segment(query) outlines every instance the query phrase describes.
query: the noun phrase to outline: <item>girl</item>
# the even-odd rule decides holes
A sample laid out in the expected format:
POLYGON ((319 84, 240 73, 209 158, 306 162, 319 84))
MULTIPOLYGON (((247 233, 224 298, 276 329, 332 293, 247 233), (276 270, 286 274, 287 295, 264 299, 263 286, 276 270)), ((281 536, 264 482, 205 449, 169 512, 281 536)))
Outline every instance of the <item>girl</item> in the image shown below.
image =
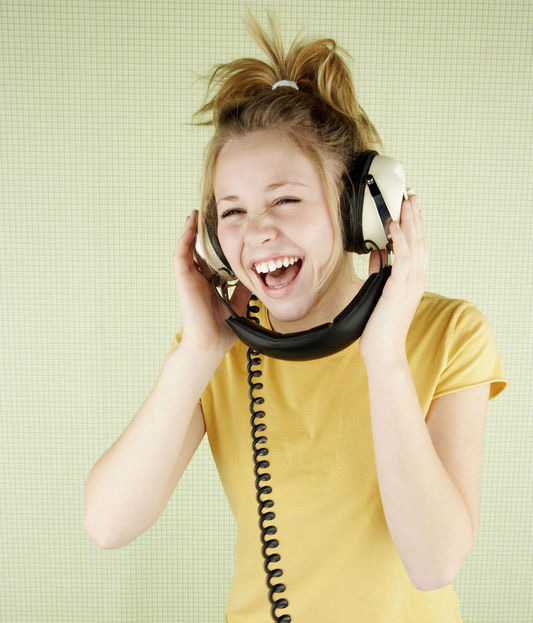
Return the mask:
MULTIPOLYGON (((502 391, 507 381, 488 321, 472 304, 423 291, 429 251, 416 195, 403 202, 399 221, 390 224, 389 235, 395 256, 392 272, 360 338, 340 352, 318 359, 295 362, 261 356, 264 407, 273 516, 261 527, 275 526, 280 558, 265 565, 264 532, 258 524, 258 504, 251 444, 246 349, 225 322, 228 312, 194 262, 195 233, 211 226, 238 281, 231 306, 244 316, 251 293, 259 298, 257 317, 262 326, 283 333, 306 330, 331 321, 354 297, 364 283, 354 272, 352 254, 344 250, 339 205, 343 190, 342 179, 352 154, 382 146, 378 133, 358 103, 347 67, 333 39, 294 43, 285 57, 277 23, 270 16, 271 40, 250 15, 248 28, 272 63, 245 58, 216 67, 209 84, 219 83, 215 95, 198 113, 211 113, 215 132, 207 149, 200 210, 190 214, 172 257, 184 328, 175 338, 154 389, 121 437, 96 463, 86 483, 86 529, 99 546, 113 548, 124 546, 151 526, 161 514, 205 432, 238 527, 234 570, 226 606, 226 623, 263 623, 270 619, 298 623, 457 623, 462 621, 457 596, 450 585, 475 543, 478 529, 482 439, 487 402, 502 391)), ((368 272, 378 271, 379 255, 372 251, 368 272)))

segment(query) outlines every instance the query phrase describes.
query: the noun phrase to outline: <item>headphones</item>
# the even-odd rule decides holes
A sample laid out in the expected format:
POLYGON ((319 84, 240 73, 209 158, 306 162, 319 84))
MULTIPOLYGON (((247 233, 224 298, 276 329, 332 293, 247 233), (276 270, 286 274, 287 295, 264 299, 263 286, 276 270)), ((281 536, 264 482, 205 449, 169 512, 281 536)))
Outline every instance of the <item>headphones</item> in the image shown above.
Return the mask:
POLYGON ((402 202, 414 192, 406 187, 404 172, 401 163, 371 150, 355 153, 343 177, 343 191, 340 202, 344 250, 361 254, 369 253, 373 249, 378 251, 380 262, 380 271, 370 275, 354 298, 332 321, 304 331, 283 334, 258 326, 256 319, 239 316, 231 307, 227 290, 228 282, 236 279, 229 263, 222 250, 216 233, 207 222, 200 229, 193 252, 194 258, 202 273, 212 284, 214 291, 227 308, 230 316, 225 320, 240 340, 258 352, 271 357, 288 360, 308 360, 327 356, 343 349, 360 337, 391 273, 389 261, 383 266, 380 249, 391 250, 387 237, 388 225, 391 220, 399 220, 402 202))

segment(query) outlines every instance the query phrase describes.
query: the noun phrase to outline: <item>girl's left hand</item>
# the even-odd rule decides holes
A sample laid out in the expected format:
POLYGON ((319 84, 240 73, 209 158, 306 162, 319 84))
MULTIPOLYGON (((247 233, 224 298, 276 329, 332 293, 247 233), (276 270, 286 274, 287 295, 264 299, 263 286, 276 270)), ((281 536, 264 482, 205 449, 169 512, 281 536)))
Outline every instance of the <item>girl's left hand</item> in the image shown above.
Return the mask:
MULTIPOLYGON (((375 360, 383 362, 405 360, 405 346, 408 330, 424 291, 428 259, 428 245, 416 194, 403 202, 400 215, 400 222, 392 221, 389 231, 394 253, 394 261, 391 274, 386 283, 381 296, 369 319, 360 339, 360 354, 366 361, 375 360)), ((379 271, 379 258, 376 251, 372 251, 369 264, 369 274, 379 271)))

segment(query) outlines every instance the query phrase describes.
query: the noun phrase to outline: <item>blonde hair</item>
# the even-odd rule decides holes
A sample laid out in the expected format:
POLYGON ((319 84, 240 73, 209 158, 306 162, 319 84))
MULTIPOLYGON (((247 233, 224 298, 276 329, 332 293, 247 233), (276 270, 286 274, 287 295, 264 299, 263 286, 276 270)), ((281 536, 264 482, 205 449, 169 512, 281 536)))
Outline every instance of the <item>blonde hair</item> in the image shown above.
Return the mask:
MULTIPOLYGON (((308 41, 295 39, 285 56, 278 19, 267 12, 272 35, 270 39, 249 10, 245 27, 270 59, 270 64, 253 58, 244 58, 217 65, 209 76, 208 93, 212 86, 216 87, 213 97, 201 106, 194 116, 212 113, 211 119, 194 125, 214 125, 215 131, 205 150, 198 225, 200 236, 206 237, 206 221, 216 232, 217 216, 214 193, 214 174, 218 156, 226 142, 257 130, 273 129, 282 131, 313 163, 323 183, 334 232, 334 244, 328 263, 317 287, 325 283, 343 254, 342 223, 339 205, 342 188, 342 179, 353 153, 371 149, 379 150, 383 145, 378 133, 357 100, 350 72, 339 52, 350 55, 330 38, 308 41), (289 87, 272 88, 273 84, 283 79, 296 82, 299 90, 289 87)), ((207 261, 212 267, 218 263, 208 253, 207 261)))

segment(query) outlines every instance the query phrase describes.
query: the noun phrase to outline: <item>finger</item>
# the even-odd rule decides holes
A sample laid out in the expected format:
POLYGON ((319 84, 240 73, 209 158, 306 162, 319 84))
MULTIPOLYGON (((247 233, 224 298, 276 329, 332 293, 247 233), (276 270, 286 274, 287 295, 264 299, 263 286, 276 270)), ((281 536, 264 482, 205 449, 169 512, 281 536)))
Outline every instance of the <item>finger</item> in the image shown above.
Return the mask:
POLYGON ((406 206, 404 227, 402 228, 408 241, 410 257, 409 262, 409 274, 420 283, 424 282, 428 264, 428 245, 423 224, 422 216, 418 207, 418 199, 415 195, 410 198, 410 205, 406 206))
POLYGON ((417 211, 417 221, 419 242, 421 258, 420 263, 420 269, 423 273, 424 277, 427 271, 429 251, 428 242, 423 220, 423 216, 419 208, 417 211))
POLYGON ((415 250, 413 253, 413 259, 416 263, 415 271, 420 275, 426 273, 428 261, 428 245, 425 232, 422 214, 419 207, 418 197, 414 194, 410 199, 412 206, 411 213, 416 233, 416 245, 415 250))
POLYGON ((178 239, 178 245, 184 245, 188 247, 196 234, 197 226, 198 211, 194 210, 187 218, 185 222, 183 230, 181 234, 178 239))
POLYGON ((404 234, 410 249, 414 252, 417 244, 418 234, 415 213, 416 209, 415 209, 411 200, 405 200, 402 205, 400 216, 400 223, 402 231, 404 234))
POLYGON ((411 254, 407 238, 401 225, 397 221, 393 221, 390 226, 390 232, 394 250, 394 255, 393 274, 407 279, 409 274, 410 268, 411 254))
POLYGON ((192 231, 196 234, 197 229, 199 214, 198 210, 193 210, 187 219, 186 223, 185 224, 185 229, 188 231, 192 231))
POLYGON ((189 270, 194 262, 192 255, 192 248, 195 242, 196 225, 198 213, 195 209, 187 218, 182 232, 178 239, 172 258, 174 267, 182 272, 185 265, 189 270))
POLYGON ((413 217, 416 228, 418 241, 425 238, 425 232, 423 224, 423 217, 419 205, 418 195, 413 195, 410 197, 410 201, 413 207, 413 217))

